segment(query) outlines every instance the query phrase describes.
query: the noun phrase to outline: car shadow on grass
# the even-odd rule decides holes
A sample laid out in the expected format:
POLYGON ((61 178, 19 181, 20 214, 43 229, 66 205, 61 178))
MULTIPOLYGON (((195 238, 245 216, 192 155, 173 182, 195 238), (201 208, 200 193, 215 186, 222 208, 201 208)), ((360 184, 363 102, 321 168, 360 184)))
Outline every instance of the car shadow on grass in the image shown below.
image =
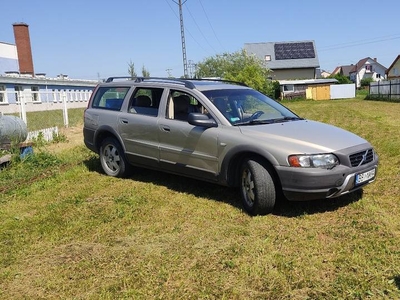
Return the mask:
MULTIPOLYGON (((244 212, 241 200, 240 193, 238 188, 231 188, 211 183, 158 171, 134 167, 134 171, 130 178, 132 180, 149 183, 166 187, 177 192, 187 193, 195 196, 212 200, 228 204, 244 212)), ((280 197, 276 204, 272 214, 279 216, 290 217, 295 217, 307 214, 321 213, 335 210, 341 207, 346 206, 361 199, 362 197, 362 189, 356 192, 332 199, 326 199, 307 201, 289 201, 280 197)), ((85 163, 89 170, 98 173, 104 174, 100 164, 98 158, 94 157, 86 161, 85 163)))
POLYGON ((342 207, 348 206, 350 204, 358 201, 362 199, 363 194, 363 190, 360 189, 352 193, 341 196, 337 198, 325 199, 321 199, 306 201, 289 201, 285 199, 279 199, 274 209, 273 214, 288 217, 296 217, 307 214, 311 214, 322 213, 336 210, 342 207))
MULTIPOLYGON (((229 204, 234 207, 242 210, 240 195, 238 190, 215 184, 164 172, 135 167, 133 167, 133 173, 129 178, 132 180, 159 185, 175 191, 194 195, 194 196, 208 199, 229 204)), ((105 175, 97 157, 93 157, 85 161, 85 164, 90 171, 99 173, 105 175)))
POLYGON ((200 198, 205 198, 211 200, 229 204, 230 205, 241 210, 243 209, 239 193, 237 189, 230 188, 212 183, 176 175, 149 170, 142 169, 138 172, 137 172, 131 176, 131 180, 137 180, 143 182, 147 182, 167 187, 169 189, 178 192, 190 194, 200 198))
POLYGON ((394 282, 397 288, 400 290, 400 275, 396 275, 398 276, 394 276, 394 282))

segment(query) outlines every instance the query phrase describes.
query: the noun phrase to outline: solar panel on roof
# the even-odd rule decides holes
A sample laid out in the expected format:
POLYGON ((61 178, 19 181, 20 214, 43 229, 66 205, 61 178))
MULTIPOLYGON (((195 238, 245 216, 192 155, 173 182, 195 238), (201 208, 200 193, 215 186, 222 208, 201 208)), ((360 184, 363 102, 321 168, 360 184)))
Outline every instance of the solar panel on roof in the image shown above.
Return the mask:
POLYGON ((275 59, 277 60, 298 59, 315 58, 315 54, 314 47, 312 42, 297 42, 295 43, 277 43, 274 45, 275 55, 275 59))

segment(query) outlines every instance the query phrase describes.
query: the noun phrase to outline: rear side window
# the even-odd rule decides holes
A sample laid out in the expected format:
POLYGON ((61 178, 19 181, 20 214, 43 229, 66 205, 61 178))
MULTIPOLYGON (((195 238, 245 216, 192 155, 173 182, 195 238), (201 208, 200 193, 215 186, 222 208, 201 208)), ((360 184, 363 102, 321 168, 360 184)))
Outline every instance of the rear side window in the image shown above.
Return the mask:
POLYGON ((129 107, 128 111, 131 113, 152 116, 157 116, 163 90, 162 88, 155 88, 141 87, 136 89, 132 96, 129 107))
POLYGON ((99 108, 119 111, 121 108, 124 99, 130 87, 100 87, 97 92, 93 100, 92 107, 95 108, 99 108))

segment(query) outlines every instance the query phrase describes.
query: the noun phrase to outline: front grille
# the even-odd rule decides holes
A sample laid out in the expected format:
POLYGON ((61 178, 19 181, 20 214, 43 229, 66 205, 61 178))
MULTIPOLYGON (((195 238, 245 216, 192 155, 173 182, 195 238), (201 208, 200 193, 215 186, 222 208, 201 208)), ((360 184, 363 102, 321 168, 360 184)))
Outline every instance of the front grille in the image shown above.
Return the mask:
POLYGON ((372 149, 369 149, 358 153, 353 154, 349 156, 352 168, 353 167, 355 167, 366 164, 374 160, 374 153, 372 149))

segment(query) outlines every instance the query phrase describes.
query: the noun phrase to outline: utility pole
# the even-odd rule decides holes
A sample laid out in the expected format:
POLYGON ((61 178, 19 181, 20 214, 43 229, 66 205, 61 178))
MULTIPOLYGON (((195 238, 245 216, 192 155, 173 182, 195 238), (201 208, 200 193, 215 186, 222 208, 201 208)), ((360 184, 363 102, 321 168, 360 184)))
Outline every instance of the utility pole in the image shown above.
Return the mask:
POLYGON ((182 0, 179 0, 179 2, 177 2, 173 0, 173 2, 174 2, 179 5, 180 22, 181 32, 182 51, 183 57, 184 75, 185 78, 188 78, 188 70, 186 54, 186 47, 185 42, 184 27, 182 9, 182 5, 188 0, 184 0, 182 4, 182 0))

